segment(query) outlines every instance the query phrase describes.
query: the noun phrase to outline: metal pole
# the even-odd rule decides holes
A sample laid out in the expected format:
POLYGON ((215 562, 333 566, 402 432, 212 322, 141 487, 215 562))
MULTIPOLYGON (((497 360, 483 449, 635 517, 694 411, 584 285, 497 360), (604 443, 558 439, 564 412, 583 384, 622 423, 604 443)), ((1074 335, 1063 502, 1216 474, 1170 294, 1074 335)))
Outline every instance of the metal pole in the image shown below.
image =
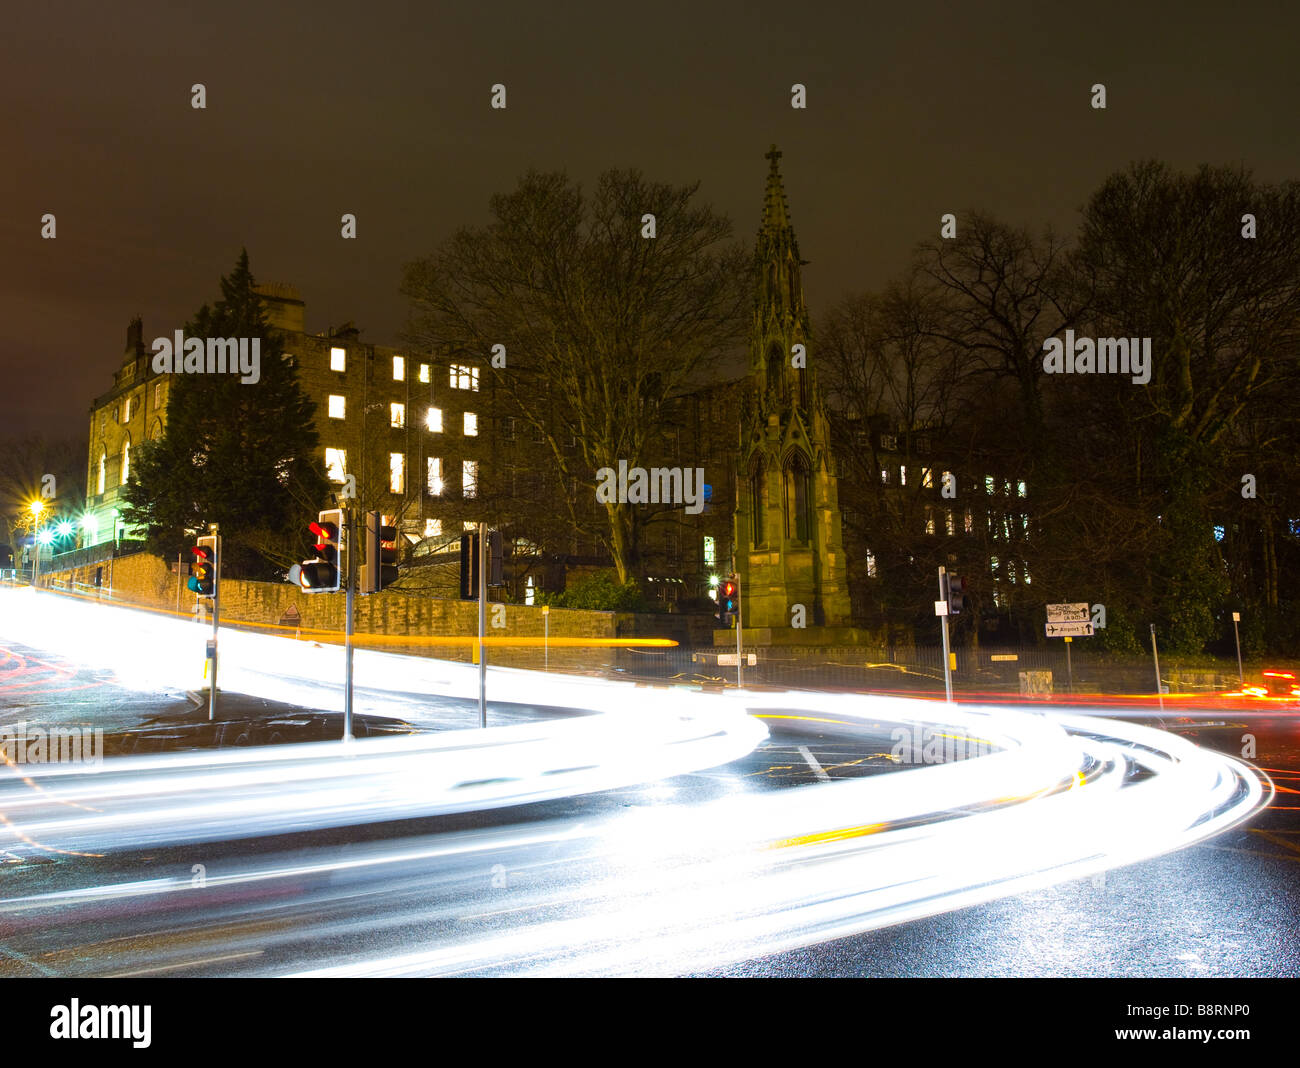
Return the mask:
POLYGON ((544 623, 544 670, 549 672, 549 606, 543 606, 542 611, 544 623))
POLYGON ((218 655, 217 644, 219 621, 219 601, 221 589, 221 541, 218 524, 212 524, 209 529, 214 536, 213 552, 214 556, 214 595, 212 599, 212 646, 213 650, 212 661, 212 670, 210 682, 210 697, 209 720, 214 722, 217 704, 217 675, 218 655))
POLYGON ((1236 644, 1236 649, 1239 668, 1239 681, 1244 689, 1244 672, 1241 653, 1238 624, 1240 617, 1240 612, 1233 612, 1234 634, 1236 644))
POLYGON ((39 519, 38 517, 34 530, 33 541, 34 559, 32 584, 33 588, 39 588, 40 539, 39 537, 40 533, 39 519))
POLYGON ((183 554, 178 553, 177 568, 178 581, 177 590, 177 604, 176 611, 178 618, 181 610, 182 589, 183 579, 182 575, 183 559, 183 554))
POLYGON ((948 622, 948 614, 949 594, 945 567, 940 566, 938 570, 939 576, 939 584, 940 600, 944 602, 941 622, 946 700, 949 704, 953 702, 950 659, 950 648, 948 622))
POLYGON ((355 504, 349 501, 343 512, 347 575, 344 577, 346 584, 345 607, 345 692, 343 742, 354 741, 352 728, 353 710, 353 624, 357 569, 356 560, 358 547, 355 540, 355 504))
POLYGON ((743 654, 742 621, 744 598, 744 592, 741 588, 739 572, 736 572, 737 611, 736 616, 737 656, 737 688, 743 688, 743 654))
POLYGON ((1072 657, 1071 655, 1072 643, 1071 639, 1068 635, 1064 640, 1066 648, 1067 660, 1068 693, 1073 694, 1072 663, 1072 657))
POLYGON ((478 526, 478 539, 477 554, 479 577, 479 709, 480 727, 486 728, 486 699, 485 694, 486 672, 486 663, 484 643, 486 624, 486 557, 485 553, 487 533, 486 523, 480 522, 478 526))
POLYGON ((1156 678, 1157 692, 1161 712, 1163 712, 1163 691, 1160 679, 1160 671, 1159 667, 1155 625, 1151 624, 1150 629, 1156 678))

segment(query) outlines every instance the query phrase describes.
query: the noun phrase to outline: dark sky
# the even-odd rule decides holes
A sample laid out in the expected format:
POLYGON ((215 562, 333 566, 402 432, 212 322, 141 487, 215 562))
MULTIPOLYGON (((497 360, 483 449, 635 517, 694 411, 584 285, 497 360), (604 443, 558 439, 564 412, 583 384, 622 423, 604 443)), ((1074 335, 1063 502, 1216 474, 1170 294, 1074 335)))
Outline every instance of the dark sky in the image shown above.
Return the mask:
POLYGON ((110 386, 131 315, 143 315, 146 340, 171 331, 217 295, 243 244, 258 280, 293 282, 306 298, 309 331, 355 319, 368 341, 395 345, 406 314, 398 288, 402 262, 429 252, 457 226, 486 222, 489 194, 510 189, 527 168, 564 169, 587 185, 607 167, 638 167, 654 180, 703 182, 702 196, 730 216, 746 241, 757 229, 769 142, 778 142, 814 316, 845 292, 877 287, 904 265, 914 244, 937 233, 941 213, 979 206, 1017 223, 1073 229, 1082 202, 1107 174, 1137 158, 1158 157, 1177 167, 1243 162, 1263 182, 1300 178, 1300 4, 1282 3, 903 4, 768 2, 641 4, 478 0, 456 4, 314 3, 21 4, 6 9, 0 49, 4 167, 0 171, 0 372, 0 432, 84 433, 89 401, 110 386), (339 215, 358 215, 358 240, 339 238, 339 215), (491 83, 506 83, 508 110, 489 109, 491 83), (57 214, 58 238, 39 238, 42 213, 57 214), (808 109, 790 108, 791 83, 807 85, 808 109), (1107 110, 1089 107, 1092 83, 1107 85, 1107 110), (207 85, 207 110, 190 108, 192 83, 207 85))

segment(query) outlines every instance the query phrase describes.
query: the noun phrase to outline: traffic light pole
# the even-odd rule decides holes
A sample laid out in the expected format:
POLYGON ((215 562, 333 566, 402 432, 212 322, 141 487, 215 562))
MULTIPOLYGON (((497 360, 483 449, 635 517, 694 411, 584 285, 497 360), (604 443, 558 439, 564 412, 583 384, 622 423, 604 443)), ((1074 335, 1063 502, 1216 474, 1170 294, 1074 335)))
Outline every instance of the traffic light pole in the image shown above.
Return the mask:
POLYGON ((743 658, 742 619, 744 598, 741 590, 739 573, 736 572, 736 588, 737 594, 736 609, 737 665, 737 689, 743 688, 743 658))
POLYGON ((345 743, 353 740, 352 720, 353 716, 353 621, 357 571, 356 560, 358 555, 355 529, 356 509, 353 503, 344 509, 343 517, 347 565, 345 611, 345 689, 343 739, 345 743))
POLYGON ((487 527, 485 522, 480 522, 478 529, 478 565, 479 587, 478 593, 479 605, 478 621, 479 639, 479 719, 481 728, 486 728, 486 700, 485 695, 486 673, 486 660, 484 643, 486 622, 487 561, 486 557, 487 543, 487 527))
POLYGON ((940 566, 938 570, 940 599, 942 603, 941 622, 946 700, 947 704, 953 702, 948 615, 950 602, 948 580, 945 567, 940 566))
POLYGON ((213 554, 213 577, 214 581, 212 603, 212 645, 210 689, 209 722, 214 721, 217 703, 217 682, 218 652, 217 647, 221 582, 221 541, 218 524, 210 524, 210 532, 214 535, 213 554))

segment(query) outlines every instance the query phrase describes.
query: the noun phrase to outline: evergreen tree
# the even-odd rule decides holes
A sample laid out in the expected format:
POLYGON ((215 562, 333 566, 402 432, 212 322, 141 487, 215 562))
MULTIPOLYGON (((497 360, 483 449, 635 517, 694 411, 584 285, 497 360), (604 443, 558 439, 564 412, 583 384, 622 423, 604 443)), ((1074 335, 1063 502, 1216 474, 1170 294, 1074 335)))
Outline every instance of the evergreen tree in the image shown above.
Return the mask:
POLYGON ((239 338, 260 339, 260 373, 256 382, 242 382, 240 373, 187 373, 174 376, 163 437, 140 447, 133 459, 130 482, 124 491, 126 523, 146 529, 149 549, 170 558, 181 552, 213 522, 221 525, 225 575, 268 579, 300 558, 305 545, 303 531, 327 498, 328 484, 316 453, 319 440, 314 423, 315 405, 304 392, 292 363, 283 357, 284 341, 267 324, 245 249, 231 275, 221 279, 222 298, 213 306, 203 305, 184 329, 185 338, 239 338))

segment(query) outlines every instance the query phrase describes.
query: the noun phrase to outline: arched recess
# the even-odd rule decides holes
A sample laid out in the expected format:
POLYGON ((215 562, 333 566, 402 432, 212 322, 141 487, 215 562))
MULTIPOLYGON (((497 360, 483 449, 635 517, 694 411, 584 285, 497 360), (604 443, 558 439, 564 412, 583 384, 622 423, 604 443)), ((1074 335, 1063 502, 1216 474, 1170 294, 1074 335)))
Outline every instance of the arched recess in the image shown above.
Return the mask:
POLYGON ((806 543, 810 540, 810 523, 811 469, 807 458, 801 451, 793 450, 788 455, 783 466, 784 509, 787 540, 806 543))
POLYGON ((768 392, 781 400, 785 400, 785 381, 783 373, 784 358, 781 347, 777 342, 773 341, 768 347, 766 364, 767 384, 768 392))
POLYGON ((765 467, 761 456, 755 456, 751 461, 749 471, 750 528, 751 544, 754 548, 764 544, 764 519, 766 508, 766 490, 765 467))

